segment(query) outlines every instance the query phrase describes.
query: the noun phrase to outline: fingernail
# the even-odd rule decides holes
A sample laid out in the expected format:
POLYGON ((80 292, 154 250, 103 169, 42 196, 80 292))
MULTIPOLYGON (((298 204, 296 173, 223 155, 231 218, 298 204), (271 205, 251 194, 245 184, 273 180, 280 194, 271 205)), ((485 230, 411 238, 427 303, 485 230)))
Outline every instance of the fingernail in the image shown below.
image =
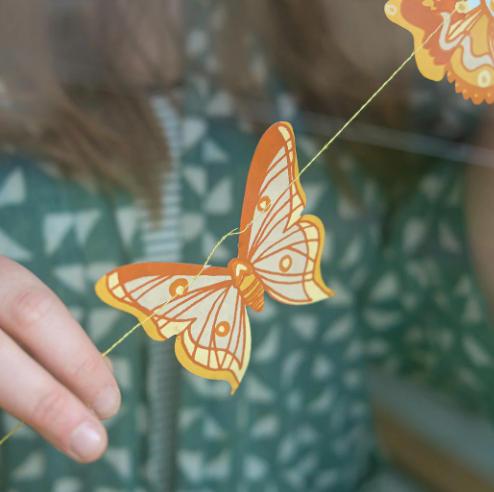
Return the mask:
POLYGON ((70 449, 77 459, 84 462, 92 461, 98 458, 103 452, 106 446, 105 442, 106 440, 102 428, 91 422, 85 422, 78 427, 72 434, 70 441, 70 449))
POLYGON ((92 407, 93 410, 99 418, 103 420, 108 419, 112 417, 116 414, 120 407, 121 401, 121 396, 120 392, 117 388, 113 386, 109 386, 101 392, 93 404, 92 407))

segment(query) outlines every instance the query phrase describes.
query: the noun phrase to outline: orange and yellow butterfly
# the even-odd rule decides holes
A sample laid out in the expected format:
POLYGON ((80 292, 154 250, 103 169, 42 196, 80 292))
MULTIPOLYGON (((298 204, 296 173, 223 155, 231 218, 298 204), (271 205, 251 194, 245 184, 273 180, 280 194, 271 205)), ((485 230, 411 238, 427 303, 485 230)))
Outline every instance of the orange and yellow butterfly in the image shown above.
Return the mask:
POLYGON ((494 0, 467 0, 459 2, 455 0, 389 0, 385 7, 385 13, 389 19, 412 33, 416 49, 431 36, 424 49, 417 52, 416 57, 418 68, 424 76, 432 80, 439 81, 447 74, 448 81, 455 83, 456 91, 462 94, 465 99, 471 99, 476 105, 485 101, 490 104, 494 102, 494 0), (438 32, 433 33, 441 26, 438 32))
POLYGON ((268 129, 257 147, 248 176, 241 220, 241 231, 248 228, 239 238, 238 258, 231 260, 227 268, 209 267, 193 282, 188 285, 203 267, 198 265, 175 263, 146 263, 123 266, 103 276, 96 285, 96 293, 107 304, 136 316, 152 339, 162 341, 176 335, 175 352, 180 363, 191 372, 205 378, 229 381, 234 393, 245 374, 250 359, 251 345, 250 325, 246 310, 247 305, 258 312, 264 308, 264 292, 282 303, 295 305, 312 303, 331 297, 335 293, 324 285, 320 271, 320 261, 324 239, 324 227, 316 216, 300 216, 307 200, 298 179, 298 167, 293 130, 289 123, 278 123, 268 129))

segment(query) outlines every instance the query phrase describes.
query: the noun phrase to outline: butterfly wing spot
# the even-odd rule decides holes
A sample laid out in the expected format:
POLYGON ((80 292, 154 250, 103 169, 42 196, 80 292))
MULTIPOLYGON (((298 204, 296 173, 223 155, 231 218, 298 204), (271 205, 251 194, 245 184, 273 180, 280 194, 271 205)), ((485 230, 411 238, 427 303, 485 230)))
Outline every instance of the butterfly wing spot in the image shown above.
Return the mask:
POLYGON ((263 196, 259 201, 257 205, 257 208, 259 212, 263 212, 267 210, 271 204, 271 199, 267 196, 263 196))
POLYGON ((481 88, 485 88, 489 86, 490 86, 492 81, 491 76, 487 70, 484 70, 479 73, 478 78, 478 84, 481 88))
POLYGON ((279 265, 279 267, 282 272, 285 273, 289 271, 293 263, 293 261, 290 255, 286 255, 280 260, 279 265))
POLYGON ((214 330, 216 335, 220 337, 224 337, 228 335, 230 333, 231 327, 230 323, 226 321, 224 321, 217 324, 214 330))
POLYGON ((385 11, 387 15, 393 16, 397 14, 398 12, 397 6, 388 4, 385 6, 385 11))
POLYGON ((184 278, 180 278, 176 280, 170 285, 169 292, 172 297, 172 298, 178 295, 185 294, 187 293, 188 289, 188 281, 184 278))

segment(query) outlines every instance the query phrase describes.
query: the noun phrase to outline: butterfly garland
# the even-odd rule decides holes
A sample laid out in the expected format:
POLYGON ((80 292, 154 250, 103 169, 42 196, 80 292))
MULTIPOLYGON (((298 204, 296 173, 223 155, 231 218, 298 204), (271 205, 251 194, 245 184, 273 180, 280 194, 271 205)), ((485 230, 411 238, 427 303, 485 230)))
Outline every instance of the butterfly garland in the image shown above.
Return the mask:
POLYGON ((163 341, 175 336, 175 352, 180 363, 191 372, 204 378, 228 381, 235 392, 244 376, 249 363, 251 348, 251 331, 246 306, 259 313, 263 309, 265 291, 274 299, 285 304, 302 305, 327 299, 335 293, 323 283, 320 270, 320 262, 324 239, 324 226, 316 216, 300 216, 307 200, 298 178, 299 174, 293 129, 289 123, 278 123, 269 128, 258 144, 248 175, 240 228, 238 256, 230 261, 227 268, 177 263, 145 263, 122 266, 103 276, 96 284, 96 292, 105 303, 136 316, 148 335, 154 340, 163 341))
POLYGON ((447 73, 448 82, 455 83, 456 91, 462 94, 465 99, 471 99, 476 105, 485 101, 490 104, 494 102, 494 0, 470 0, 459 2, 455 0, 390 0, 385 6, 385 13, 390 20, 411 32, 416 48, 424 43, 440 25, 440 30, 430 38, 423 49, 417 52, 416 57, 418 68, 425 77, 435 81, 442 80, 447 73))
MULTIPOLYGON (((224 268, 175 263, 146 263, 122 266, 103 276, 96 284, 96 293, 107 304, 136 316, 140 322, 101 355, 105 356, 141 325, 152 339, 160 341, 176 336, 175 348, 178 360, 192 373, 206 378, 228 381, 235 393, 247 369, 251 348, 251 333, 246 307, 261 311, 264 305, 264 293, 285 304, 308 304, 329 298, 335 293, 323 283, 320 271, 320 262, 324 238, 324 227, 316 216, 300 216, 307 200, 300 184, 293 129, 289 123, 279 123, 272 126, 262 138, 255 153, 248 176, 242 215, 240 232, 230 231, 218 244, 231 235, 239 235, 239 256, 224 268)), ((457 3, 453 0, 390 0, 384 8, 388 18, 414 35, 415 50, 340 129, 302 170, 303 173, 348 127, 414 57, 422 74, 435 81, 442 80, 447 72, 449 82, 455 82, 456 90, 475 103, 494 102, 494 0, 468 0, 457 3)), ((21 422, 0 441, 0 446, 25 424, 21 422)))

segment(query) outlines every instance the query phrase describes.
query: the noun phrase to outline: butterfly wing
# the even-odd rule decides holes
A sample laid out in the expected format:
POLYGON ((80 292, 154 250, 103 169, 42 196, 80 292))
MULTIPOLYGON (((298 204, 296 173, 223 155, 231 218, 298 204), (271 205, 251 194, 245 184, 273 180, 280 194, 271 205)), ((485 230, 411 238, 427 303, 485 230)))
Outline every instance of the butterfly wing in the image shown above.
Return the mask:
POLYGON ((123 266, 107 274, 99 280, 96 286, 96 292, 102 300, 113 307, 130 313, 136 316, 148 335, 155 340, 164 340, 176 335, 176 354, 182 365, 194 374, 211 379, 221 379, 230 382, 234 392, 238 386, 249 363, 251 340, 249 322, 244 305, 227 269, 214 267, 208 268, 188 286, 191 281, 201 271, 202 266, 184 264, 162 263, 146 263, 123 266))
POLYGON ((487 2, 475 0, 460 2, 456 0, 424 0, 423 2, 414 0, 390 0, 386 3, 385 12, 389 19, 412 33, 416 50, 416 58, 418 67, 424 76, 435 81, 441 80, 447 74, 448 82, 455 82, 455 89, 466 99, 470 99, 476 104, 486 101, 491 104, 494 100, 494 53, 492 11, 487 2), (425 42, 425 49, 417 49, 425 42))
POLYGON ((239 258, 248 259, 253 266, 257 277, 261 280, 266 290, 274 299, 287 304, 307 304, 328 298, 335 293, 323 283, 320 270, 320 262, 324 238, 324 227, 317 217, 308 215, 300 216, 306 202, 305 194, 299 180, 294 181, 299 175, 294 136, 291 124, 282 122, 273 125, 263 136, 256 150, 249 173, 241 222, 241 231, 254 220, 247 232, 239 236, 239 258))

